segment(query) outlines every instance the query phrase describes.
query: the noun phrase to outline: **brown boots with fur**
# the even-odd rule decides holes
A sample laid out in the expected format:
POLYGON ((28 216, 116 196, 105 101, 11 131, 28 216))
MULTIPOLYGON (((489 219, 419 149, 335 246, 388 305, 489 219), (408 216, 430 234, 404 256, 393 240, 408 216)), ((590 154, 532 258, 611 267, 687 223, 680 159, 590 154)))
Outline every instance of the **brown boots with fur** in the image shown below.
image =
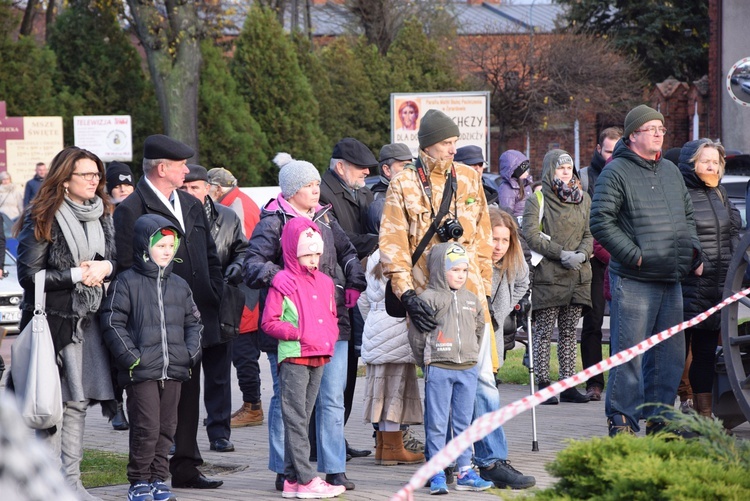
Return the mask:
POLYGON ((377 446, 376 444, 375 464, 386 466, 392 466, 400 464, 416 464, 425 462, 425 458, 423 453, 414 453, 409 451, 404 448, 403 437, 402 431, 386 432, 377 431, 376 436, 377 446))

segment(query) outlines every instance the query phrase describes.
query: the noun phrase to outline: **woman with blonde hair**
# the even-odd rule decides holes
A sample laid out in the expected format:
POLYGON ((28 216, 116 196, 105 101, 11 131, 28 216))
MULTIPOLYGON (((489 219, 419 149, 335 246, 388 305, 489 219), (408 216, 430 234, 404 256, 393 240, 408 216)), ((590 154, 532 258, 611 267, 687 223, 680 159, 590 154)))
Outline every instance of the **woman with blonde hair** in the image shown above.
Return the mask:
POLYGON ((493 273, 492 288, 490 298, 491 313, 498 352, 499 360, 504 359, 504 349, 501 353, 501 348, 505 345, 503 335, 503 327, 505 319, 513 310, 515 306, 523 299, 529 288, 529 269, 524 257, 522 248, 518 234, 518 228, 514 217, 509 213, 496 207, 490 207, 489 212, 492 231, 493 249, 492 253, 493 273))
POLYGON ((63 408, 63 421, 54 429, 37 431, 39 437, 48 442, 60 464, 66 481, 82 500, 97 499, 85 490, 80 480, 80 464, 82 459, 85 418, 88 407, 100 401, 105 417, 111 418, 116 410, 109 365, 110 356, 102 340, 98 314, 104 295, 104 282, 112 277, 115 267, 114 228, 112 220, 112 206, 105 192, 104 167, 100 159, 91 152, 73 146, 61 150, 51 162, 49 171, 30 206, 16 225, 18 236, 18 278, 24 290, 20 328, 24 328, 32 318, 34 309, 34 282, 37 271, 45 270, 46 314, 60 367, 63 408))
MULTIPOLYGON (((725 188, 719 184, 724 174, 725 160, 724 147, 719 143, 706 138, 688 142, 680 149, 679 166, 693 204, 695 224, 702 251, 693 264, 694 273, 688 274, 682 283, 684 319, 688 320, 722 300, 722 290, 733 251, 737 246, 742 223, 740 214, 729 199, 725 188)), ((711 418, 715 352, 719 339, 721 315, 714 314, 703 322, 685 331, 686 340, 692 350, 692 362, 689 369, 689 378, 693 393, 693 400, 696 411, 703 416, 711 418)))

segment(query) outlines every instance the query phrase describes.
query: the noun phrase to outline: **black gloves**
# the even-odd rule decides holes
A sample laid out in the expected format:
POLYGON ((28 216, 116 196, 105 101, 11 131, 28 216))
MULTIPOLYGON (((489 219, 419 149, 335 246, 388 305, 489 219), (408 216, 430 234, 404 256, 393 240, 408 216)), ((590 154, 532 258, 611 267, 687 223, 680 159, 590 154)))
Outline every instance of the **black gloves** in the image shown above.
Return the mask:
POLYGON ((515 305, 514 310, 518 324, 520 324, 524 331, 528 331, 528 316, 530 312, 531 308, 531 304, 529 299, 530 293, 530 289, 519 301, 517 305, 515 305))
POLYGON ((420 332, 429 332, 435 329, 438 325, 434 317, 436 313, 434 309, 417 296, 414 290, 408 290, 401 295, 401 301, 411 320, 420 332))
POLYGON ((530 311, 531 304, 528 298, 528 293, 520 299, 518 303, 514 308, 520 315, 525 315, 530 311))
POLYGON ((224 277, 227 282, 233 285, 239 285, 242 281, 242 269, 241 265, 237 263, 232 263, 234 264, 229 265, 225 272, 225 276, 224 277))

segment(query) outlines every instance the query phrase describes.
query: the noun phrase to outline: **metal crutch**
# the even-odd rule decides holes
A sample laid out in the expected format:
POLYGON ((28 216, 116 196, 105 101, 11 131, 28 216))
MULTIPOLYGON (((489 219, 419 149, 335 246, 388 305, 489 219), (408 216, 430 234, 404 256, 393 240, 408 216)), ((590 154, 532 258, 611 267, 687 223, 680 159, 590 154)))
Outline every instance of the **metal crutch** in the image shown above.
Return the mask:
MULTIPOLYGON (((535 392, 534 366, 533 349, 533 337, 531 323, 533 305, 532 300, 533 292, 530 291, 529 296, 529 302, 532 304, 527 313, 526 325, 527 333, 527 341, 526 345, 528 357, 528 364, 530 383, 530 393, 532 396, 535 392)), ((537 435, 536 420, 536 414, 535 407, 531 407, 532 425, 532 452, 539 452, 537 435)))

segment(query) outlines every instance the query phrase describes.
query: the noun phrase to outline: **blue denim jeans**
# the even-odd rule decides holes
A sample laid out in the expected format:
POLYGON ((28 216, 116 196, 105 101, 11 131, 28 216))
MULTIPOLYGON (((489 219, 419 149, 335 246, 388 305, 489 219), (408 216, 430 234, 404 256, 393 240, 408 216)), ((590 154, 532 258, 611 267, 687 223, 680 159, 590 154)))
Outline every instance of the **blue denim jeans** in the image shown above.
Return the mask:
POLYGON ((334 355, 325 367, 316 404, 317 452, 317 471, 328 474, 346 472, 346 448, 344 432, 344 391, 347 379, 348 341, 336 341, 334 355))
MULTIPOLYGON (((612 369, 609 377, 605 411, 608 418, 623 415, 632 429, 639 432, 639 419, 646 419, 662 411, 650 405, 639 409, 643 403, 662 403, 671 408, 674 404, 685 361, 685 334, 681 332, 627 363, 612 369)), ((611 350, 613 354, 633 346, 651 336, 683 321, 683 301, 680 283, 652 282, 639 281, 610 274, 612 295, 610 325, 611 350)))
MULTIPOLYGON (((474 419, 500 408, 500 398, 492 368, 491 349, 489 324, 487 324, 480 349, 477 366, 478 378, 476 389, 476 397, 474 401, 474 419)), ((487 467, 500 460, 506 460, 508 455, 508 447, 506 438, 502 425, 481 440, 474 443, 474 463, 480 467, 487 467)))
POLYGON ((273 395, 270 402, 267 414, 268 426, 269 452, 269 458, 268 469, 278 474, 283 474, 285 466, 284 457, 284 435, 285 431, 283 423, 280 398, 281 398, 279 383, 278 362, 277 353, 267 353, 273 383, 273 395))
MULTIPOLYGON (((425 366, 425 373, 425 452, 431 457, 438 453, 446 445, 446 433, 450 422, 452 426, 453 437, 460 434, 471 424, 472 417, 473 401, 475 397, 478 371, 477 366, 463 370, 454 370, 431 366, 425 366)), ((470 465, 472 452, 470 446, 467 450, 463 451, 456 461, 459 468, 470 465)))

